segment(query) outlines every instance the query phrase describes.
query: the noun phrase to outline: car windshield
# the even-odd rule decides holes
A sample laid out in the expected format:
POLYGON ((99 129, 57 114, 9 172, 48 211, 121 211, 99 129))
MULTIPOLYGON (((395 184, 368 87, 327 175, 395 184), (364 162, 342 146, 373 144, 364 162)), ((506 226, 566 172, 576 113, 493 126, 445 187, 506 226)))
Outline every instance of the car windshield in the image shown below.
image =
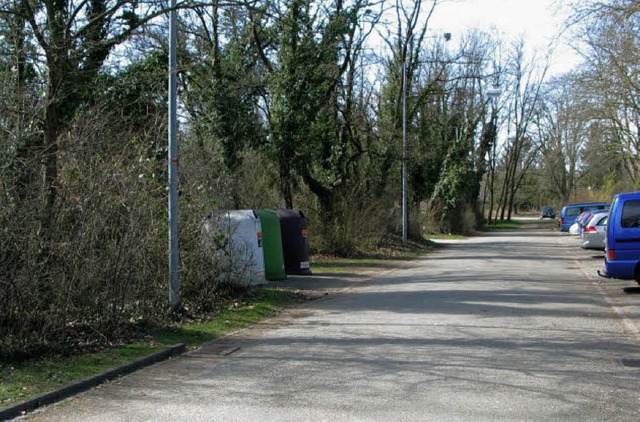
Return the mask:
POLYGON ((599 225, 603 225, 606 221, 607 213, 593 213, 588 222, 588 225, 593 226, 599 225))
POLYGON ((589 221, 589 220, 592 216, 592 213, 590 212, 583 212, 578 218, 577 220, 582 224, 584 224, 589 221))

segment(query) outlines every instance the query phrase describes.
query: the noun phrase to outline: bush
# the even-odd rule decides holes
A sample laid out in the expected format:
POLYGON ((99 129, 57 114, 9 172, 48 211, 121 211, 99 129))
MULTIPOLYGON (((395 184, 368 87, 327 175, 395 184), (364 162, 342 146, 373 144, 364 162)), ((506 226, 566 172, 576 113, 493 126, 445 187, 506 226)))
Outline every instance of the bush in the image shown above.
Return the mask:
MULTIPOLYGON (((45 227, 41 218, 44 201, 43 189, 39 178, 31 178, 27 196, 17 194, 16 180, 9 167, 2 168, 2 199, 4 206, 0 210, 0 319, 0 359, 7 360, 54 352, 66 353, 121 341, 141 324, 146 325, 165 318, 168 311, 166 156, 163 149, 156 146, 165 143, 165 125, 159 124, 155 133, 149 132, 138 135, 123 129, 118 117, 94 111, 79 116, 60 143, 58 191, 51 225, 45 227)), ((184 148, 184 171, 181 175, 180 220, 183 305, 187 308, 200 310, 209 308, 216 295, 218 268, 202 245, 202 225, 207 214, 229 194, 228 184, 223 177, 210 177, 216 173, 215 146, 184 148)), ((5 149, 5 160, 9 159, 10 149, 5 149)), ((34 164, 36 169, 40 158, 34 157, 34 164)))
POLYGON ((383 196, 372 200, 373 195, 366 195, 357 187, 353 187, 346 193, 339 195, 339 199, 322 209, 317 205, 312 211, 307 213, 310 221, 310 233, 312 245, 315 252, 344 257, 351 257, 372 251, 382 244, 389 233, 393 230, 390 224, 393 220, 392 215, 393 209, 388 205, 393 202, 383 196))

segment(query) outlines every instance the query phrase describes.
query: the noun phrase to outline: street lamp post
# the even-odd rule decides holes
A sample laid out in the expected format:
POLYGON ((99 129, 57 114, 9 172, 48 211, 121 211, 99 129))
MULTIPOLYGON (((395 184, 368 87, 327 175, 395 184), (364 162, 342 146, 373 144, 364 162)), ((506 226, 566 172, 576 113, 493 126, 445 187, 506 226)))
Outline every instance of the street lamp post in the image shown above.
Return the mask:
POLYGON ((168 167, 169 187, 168 191, 169 249, 169 301, 171 309, 176 309, 179 304, 179 253, 178 230, 178 200, 177 177, 178 161, 177 136, 177 96, 176 92, 177 86, 177 62, 176 55, 177 31, 176 0, 171 0, 171 6, 169 26, 169 94, 168 103, 169 107, 168 126, 168 167))
POLYGON ((408 197, 407 180, 408 176, 407 161, 407 127, 407 104, 406 99, 407 95, 406 91, 406 62, 403 61, 402 83, 403 89, 403 117, 402 140, 402 239, 403 243, 406 243, 408 239, 408 197))

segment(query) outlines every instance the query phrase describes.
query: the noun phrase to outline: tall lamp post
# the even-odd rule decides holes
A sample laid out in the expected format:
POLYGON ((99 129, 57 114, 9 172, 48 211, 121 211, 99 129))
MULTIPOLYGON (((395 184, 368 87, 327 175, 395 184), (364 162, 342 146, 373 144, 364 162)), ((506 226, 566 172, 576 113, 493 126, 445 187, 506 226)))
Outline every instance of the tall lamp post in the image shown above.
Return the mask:
POLYGON ((402 217, 402 239, 403 243, 407 243, 408 237, 408 184, 407 180, 408 176, 407 161, 407 142, 406 137, 407 133, 407 103, 406 99, 407 95, 406 82, 406 61, 403 61, 402 83, 403 103, 403 114, 402 137, 402 217))
POLYGON ((168 166, 169 188, 168 192, 169 236, 169 301, 171 309, 176 309, 179 304, 179 253, 178 230, 178 198, 177 181, 178 153, 176 136, 177 124, 177 97, 176 93, 177 65, 176 55, 177 31, 176 0, 171 0, 171 6, 169 26, 169 96, 168 103, 169 107, 168 126, 168 166))

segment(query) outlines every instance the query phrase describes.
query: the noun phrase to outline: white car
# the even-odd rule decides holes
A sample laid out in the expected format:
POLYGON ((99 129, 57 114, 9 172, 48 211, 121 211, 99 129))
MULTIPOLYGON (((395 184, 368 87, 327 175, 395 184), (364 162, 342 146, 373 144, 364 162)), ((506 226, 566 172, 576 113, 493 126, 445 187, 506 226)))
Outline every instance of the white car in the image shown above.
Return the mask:
POLYGON ((581 229, 580 225, 576 222, 577 223, 572 224, 569 229, 569 233, 575 235, 580 235, 581 233, 581 229))

